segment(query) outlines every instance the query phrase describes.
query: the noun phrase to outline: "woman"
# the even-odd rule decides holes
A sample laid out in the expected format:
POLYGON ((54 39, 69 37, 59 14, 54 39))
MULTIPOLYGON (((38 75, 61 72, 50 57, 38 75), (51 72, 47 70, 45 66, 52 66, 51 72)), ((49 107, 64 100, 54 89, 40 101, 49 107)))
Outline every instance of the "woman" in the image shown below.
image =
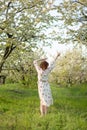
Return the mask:
POLYGON ((46 61, 47 59, 47 58, 36 60, 34 60, 34 65, 38 74, 38 90, 40 101, 40 109, 41 115, 46 115, 47 114, 47 110, 49 106, 53 104, 53 100, 50 87, 48 81, 48 75, 53 68, 54 68, 54 64, 58 56, 60 56, 59 52, 53 62, 49 65, 50 64, 46 61), (40 61, 40 65, 39 63, 40 61))

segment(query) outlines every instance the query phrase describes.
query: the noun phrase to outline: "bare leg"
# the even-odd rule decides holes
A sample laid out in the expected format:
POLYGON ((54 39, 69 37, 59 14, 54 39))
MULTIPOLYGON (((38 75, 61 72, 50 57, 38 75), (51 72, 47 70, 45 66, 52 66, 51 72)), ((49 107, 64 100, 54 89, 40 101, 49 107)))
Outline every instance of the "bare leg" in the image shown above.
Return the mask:
POLYGON ((47 114, 47 111, 48 107, 44 105, 43 106, 40 102, 40 111, 42 116, 47 114))
POLYGON ((46 106, 44 106, 45 111, 44 112, 46 116, 48 108, 47 106, 46 106))
POLYGON ((40 108, 41 116, 45 115, 44 114, 43 108, 42 104, 40 104, 40 108))

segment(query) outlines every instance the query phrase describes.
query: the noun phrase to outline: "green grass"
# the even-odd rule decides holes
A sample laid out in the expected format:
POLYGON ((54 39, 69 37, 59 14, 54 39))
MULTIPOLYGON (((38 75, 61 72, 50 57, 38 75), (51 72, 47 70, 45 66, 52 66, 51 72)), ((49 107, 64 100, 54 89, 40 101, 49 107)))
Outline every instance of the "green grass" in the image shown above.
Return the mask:
POLYGON ((60 88, 55 85, 54 85, 51 86, 54 100, 54 105, 49 108, 49 111, 47 115, 43 117, 40 116, 39 107, 39 102, 38 93, 37 89, 29 89, 28 87, 24 88, 23 86, 16 84, 6 84, 8 85, 4 85, 0 86, 0 130, 87 130, 87 85, 75 86, 74 86, 71 88, 60 88))

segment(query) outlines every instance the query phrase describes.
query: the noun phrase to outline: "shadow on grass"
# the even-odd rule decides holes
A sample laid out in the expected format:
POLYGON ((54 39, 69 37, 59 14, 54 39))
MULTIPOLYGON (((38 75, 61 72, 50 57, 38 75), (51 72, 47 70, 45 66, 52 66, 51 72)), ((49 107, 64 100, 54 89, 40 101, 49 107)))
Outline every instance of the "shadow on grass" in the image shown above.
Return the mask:
MULTIPOLYGON (((10 97, 10 96, 14 98, 17 97, 22 98, 29 97, 33 97, 38 95, 38 93, 36 89, 17 89, 13 88, 15 89, 7 89, 1 90, 1 92, 0 93, 3 93, 4 96, 6 96, 6 95, 10 97)), ((0 94, 1 96, 2 94, 0 94)))

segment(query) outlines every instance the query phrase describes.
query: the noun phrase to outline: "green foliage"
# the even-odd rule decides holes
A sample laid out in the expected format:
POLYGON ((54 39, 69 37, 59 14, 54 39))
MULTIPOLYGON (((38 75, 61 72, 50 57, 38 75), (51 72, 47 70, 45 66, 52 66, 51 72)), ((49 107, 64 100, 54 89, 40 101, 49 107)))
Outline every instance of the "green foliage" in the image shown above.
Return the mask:
MULTIPOLYGON (((34 0, 33 2, 31 1, 25 0, 25 2, 22 0, 13 0, 11 1, 7 0, 5 1, 1 1, 0 4, 0 15, 1 13, 0 22, 0 58, 0 74, 3 68, 3 67, 7 61, 7 60, 14 50, 19 48, 21 47, 19 46, 25 47, 25 51, 27 47, 28 48, 31 48, 29 49, 36 47, 36 44, 38 44, 38 42, 46 38, 47 37, 43 31, 42 33, 42 28, 43 30, 47 28, 48 28, 50 24, 53 20, 53 18, 48 12, 47 8, 45 12, 43 12, 43 7, 44 9, 47 5, 46 1, 38 0, 39 1, 34 0)), ((18 50, 21 51, 20 49, 18 50)), ((44 44, 45 46, 45 43, 44 44)))
POLYGON ((79 129, 82 130, 86 130, 87 128, 87 122, 86 124, 87 116, 87 92, 86 94, 87 88, 87 84, 82 85, 78 86, 73 86, 73 88, 60 88, 56 85, 52 85, 52 90, 54 101, 54 105, 49 108, 49 111, 47 115, 43 117, 40 116, 39 109, 39 100, 38 93, 37 89, 32 89, 26 88, 18 84, 6 84, 8 85, 4 85, 0 86, 0 129, 3 130, 9 129, 10 130, 14 129, 17 130, 21 129, 22 130, 46 130, 75 130, 79 129))
POLYGON ((70 51, 67 51, 64 57, 63 55, 60 59, 59 61, 58 59, 56 66, 53 71, 50 78, 51 80, 52 81, 58 83, 56 84, 60 84, 60 86, 64 85, 65 86, 72 86, 74 84, 86 83, 87 81, 87 59, 85 55, 84 57, 82 50, 81 45, 80 48, 77 47, 70 51))
POLYGON ((70 41, 70 40, 74 43, 76 40, 79 43, 81 43, 87 46, 87 34, 86 36, 87 32, 86 34, 87 30, 87 12, 86 10, 85 12, 85 7, 87 11, 87 3, 86 0, 80 0, 72 2, 74 1, 72 0, 66 0, 60 4, 57 9, 58 11, 58 13, 62 14, 60 15, 60 19, 64 22, 64 28, 68 29, 67 30, 67 38, 63 39, 63 43, 66 42, 64 43, 69 43, 70 41))
MULTIPOLYGON (((7 0, 5 1, 1 0, 0 3, 0 15, 1 13, 0 22, 0 72, 8 74, 7 79, 7 81, 14 82, 22 82, 23 84, 27 84, 31 82, 32 81, 32 77, 34 77, 34 74, 31 75, 30 69, 34 70, 32 66, 33 57, 35 56, 32 50, 38 47, 40 47, 40 42, 44 46, 48 44, 52 43, 52 40, 58 40, 58 42, 63 43, 67 42, 68 44, 71 41, 79 43, 86 45, 87 43, 87 35, 86 37, 87 29, 87 24, 84 24, 84 20, 82 24, 78 26, 79 22, 79 16, 84 17, 83 10, 84 6, 87 2, 84 0, 80 0, 80 3, 76 2, 74 3, 70 1, 63 1, 59 6, 55 5, 55 0, 49 1, 51 0, 45 1, 47 0, 35 0, 31 1, 25 0, 26 1, 20 0, 13 0, 11 1, 7 0), (46 32, 48 28, 53 29, 48 35, 46 32), (59 14, 51 15, 52 14, 54 10, 59 14), (58 27, 58 31, 57 28, 54 27, 58 27)), ((69 72, 68 70, 67 72, 65 67, 63 71, 62 70, 62 75, 66 76, 65 75, 69 77, 69 72)), ((79 71, 80 67, 80 65, 74 68, 74 70, 79 71)), ((66 77, 64 82, 64 79, 62 84, 66 84, 66 77)), ((71 75, 71 79, 73 79, 72 77, 71 75)))

